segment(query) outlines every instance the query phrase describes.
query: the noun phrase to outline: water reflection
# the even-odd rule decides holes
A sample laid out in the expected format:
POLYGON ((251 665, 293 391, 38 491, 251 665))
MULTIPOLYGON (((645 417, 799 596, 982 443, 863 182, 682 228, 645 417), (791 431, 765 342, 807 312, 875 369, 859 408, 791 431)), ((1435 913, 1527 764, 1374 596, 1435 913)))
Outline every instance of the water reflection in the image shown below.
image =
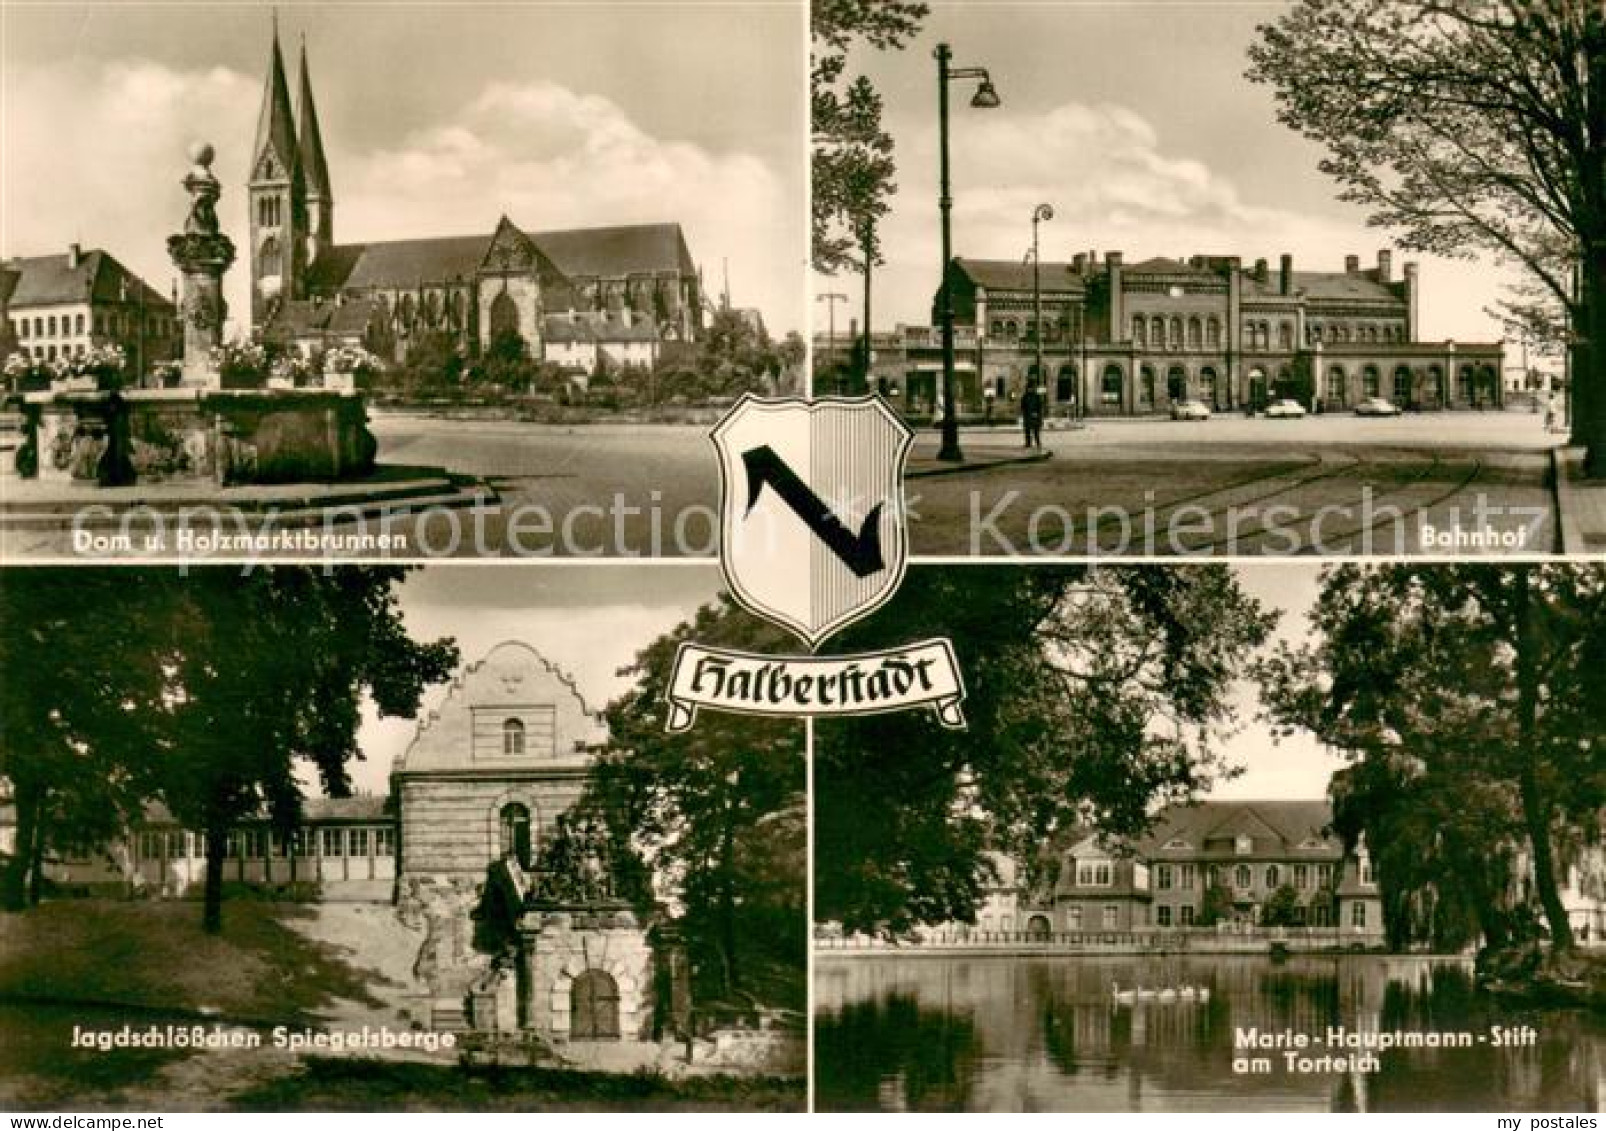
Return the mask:
POLYGON ((823 956, 816 961, 816 1098, 821 1110, 993 1110, 997 1111, 1246 1110, 1387 1111, 1420 1110, 1599 1110, 1606 1093, 1606 1019, 1563 1011, 1522 1011, 1499 1005, 1474 992, 1467 964, 1456 960, 1390 957, 1210 958, 924 958, 823 956), (1534 1026, 1539 1037, 1533 1046, 1395 1049, 1378 1054, 1378 1071, 1289 1072, 1281 1052, 1262 1051, 1272 1061, 1270 1073, 1234 1072, 1235 1028, 1325 1035, 1329 1027, 1488 1035, 1492 1026, 1534 1026), (1110 986, 1203 985, 1212 990, 1209 1002, 1112 1003, 1110 986))

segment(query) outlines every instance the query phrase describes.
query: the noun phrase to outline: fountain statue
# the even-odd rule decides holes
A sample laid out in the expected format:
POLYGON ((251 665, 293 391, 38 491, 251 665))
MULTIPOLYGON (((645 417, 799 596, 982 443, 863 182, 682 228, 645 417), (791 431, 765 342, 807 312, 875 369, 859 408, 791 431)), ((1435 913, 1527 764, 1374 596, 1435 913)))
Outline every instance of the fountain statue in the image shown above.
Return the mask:
POLYGON ((222 188, 210 168, 215 155, 212 145, 199 141, 188 150, 192 166, 182 183, 192 198, 183 233, 168 237, 169 254, 183 276, 183 295, 180 313, 184 329, 183 385, 217 389, 221 385, 213 351, 221 344, 223 327, 227 316, 227 303, 223 296, 222 277, 236 257, 233 241, 219 230, 216 207, 222 188))

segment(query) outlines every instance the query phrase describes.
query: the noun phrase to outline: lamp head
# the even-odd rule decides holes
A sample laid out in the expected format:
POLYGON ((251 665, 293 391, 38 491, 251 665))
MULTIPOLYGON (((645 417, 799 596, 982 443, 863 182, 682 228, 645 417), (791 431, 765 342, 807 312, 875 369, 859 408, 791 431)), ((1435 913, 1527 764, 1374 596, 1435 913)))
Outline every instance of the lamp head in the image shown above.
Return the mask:
POLYGON ((970 103, 973 108, 984 109, 999 108, 1001 101, 991 80, 987 77, 982 79, 970 103))
POLYGON ((1051 205, 1044 203, 1038 205, 1034 211, 1033 221, 1049 221, 1053 219, 1055 214, 1051 205))

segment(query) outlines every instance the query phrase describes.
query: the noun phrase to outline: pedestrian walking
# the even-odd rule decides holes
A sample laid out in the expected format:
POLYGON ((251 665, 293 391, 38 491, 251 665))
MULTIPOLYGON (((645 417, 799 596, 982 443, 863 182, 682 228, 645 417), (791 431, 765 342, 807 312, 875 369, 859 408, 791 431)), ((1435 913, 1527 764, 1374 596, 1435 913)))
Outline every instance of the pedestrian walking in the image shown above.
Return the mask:
POLYGON ((1043 392, 1034 384, 1028 386, 1021 399, 1021 418, 1026 448, 1042 448, 1041 435, 1045 406, 1043 392))

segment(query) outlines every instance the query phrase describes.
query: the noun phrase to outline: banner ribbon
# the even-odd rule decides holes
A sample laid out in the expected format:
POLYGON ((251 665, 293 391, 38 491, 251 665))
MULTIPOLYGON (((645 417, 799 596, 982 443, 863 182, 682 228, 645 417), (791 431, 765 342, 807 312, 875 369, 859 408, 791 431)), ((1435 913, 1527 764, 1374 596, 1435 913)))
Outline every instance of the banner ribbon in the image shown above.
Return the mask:
POLYGON ((734 713, 783 717, 824 717, 883 713, 931 706, 944 728, 964 729, 961 705, 966 693, 951 642, 938 638, 877 652, 836 656, 785 656, 754 654, 684 642, 678 649, 668 691, 670 714, 666 728, 673 734, 690 729, 700 708, 734 713))

